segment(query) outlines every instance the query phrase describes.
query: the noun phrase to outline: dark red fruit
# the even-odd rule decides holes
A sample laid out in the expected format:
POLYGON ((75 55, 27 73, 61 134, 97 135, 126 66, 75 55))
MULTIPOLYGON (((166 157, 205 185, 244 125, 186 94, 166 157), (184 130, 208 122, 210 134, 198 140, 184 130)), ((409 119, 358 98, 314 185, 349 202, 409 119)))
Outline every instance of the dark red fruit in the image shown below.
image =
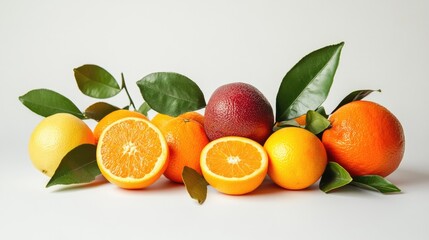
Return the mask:
POLYGON ((263 144, 272 132, 274 120, 273 110, 270 104, 263 94, 256 88, 250 84, 242 83, 230 83, 222 86, 215 90, 208 102, 205 111, 205 116, 204 125, 207 136, 212 140, 226 136, 239 136, 249 138, 263 144))

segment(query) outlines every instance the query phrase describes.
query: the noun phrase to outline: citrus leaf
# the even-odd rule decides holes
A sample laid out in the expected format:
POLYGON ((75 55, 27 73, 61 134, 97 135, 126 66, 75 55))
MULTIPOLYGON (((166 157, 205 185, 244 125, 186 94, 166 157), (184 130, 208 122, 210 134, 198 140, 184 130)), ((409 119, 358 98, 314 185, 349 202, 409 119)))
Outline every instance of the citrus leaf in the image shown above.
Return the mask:
POLYGON ((148 116, 148 112, 152 109, 151 108, 147 102, 145 102, 139 107, 138 112, 139 112, 146 116, 148 116))
POLYGON ((84 112, 85 116, 94 120, 99 121, 105 116, 112 112, 121 109, 117 107, 112 105, 105 102, 97 102, 88 107, 84 112))
POLYGON ((326 112, 325 108, 323 106, 319 106, 315 111, 320 114, 327 119, 329 116, 326 112))
POLYGON ((274 125, 273 130, 274 131, 276 131, 286 127, 301 127, 299 123, 294 119, 290 119, 292 120, 281 121, 283 122, 278 122, 274 125))
POLYGON ((185 166, 182 172, 182 178, 188 193, 193 199, 197 200, 199 204, 203 204, 206 199, 207 193, 207 188, 208 184, 204 178, 198 172, 193 169, 189 167, 185 166))
POLYGON ((389 181, 380 176, 376 175, 366 175, 364 176, 354 177, 352 182, 351 183, 352 185, 363 188, 376 191, 383 193, 392 193, 401 192, 401 190, 396 186, 389 181))
POLYGON ((107 98, 112 97, 118 94, 121 90, 121 88, 118 84, 114 77, 108 72, 104 69, 96 65, 87 64, 74 69, 74 75, 79 88, 81 92, 88 96, 96 98, 107 98))
POLYGON ((183 113, 200 109, 205 107, 206 104, 203 93, 196 83, 187 77, 177 73, 167 72, 156 72, 158 73, 153 73, 146 76, 137 82, 139 88, 144 99, 152 109, 158 112, 172 116, 177 116, 183 113))
POLYGON ((348 184, 352 181, 352 177, 350 175, 342 166, 335 162, 328 162, 327 166, 323 174, 319 184, 319 189, 326 193, 344 186, 348 184))
POLYGON ((307 55, 298 62, 285 76, 282 81, 276 97, 276 121, 278 122, 295 118, 304 114, 309 110, 313 110, 320 106, 326 99, 331 87, 336 70, 338 66, 341 52, 344 43, 342 42, 338 44, 325 47, 315 51, 307 55))
POLYGON ((316 111, 311 110, 307 112, 306 117, 306 124, 305 129, 309 130, 311 132, 316 135, 320 133, 326 129, 330 126, 330 123, 328 119, 327 119, 322 115, 316 111))
POLYGON ((78 146, 65 155, 49 182, 47 183, 46 187, 61 184, 65 185, 83 183, 88 183, 94 180, 96 176, 100 175, 100 171, 97 165, 96 160, 96 146, 91 144, 85 144, 78 146))
POLYGON ((332 112, 332 113, 334 112, 344 105, 351 102, 363 99, 364 98, 373 92, 378 91, 376 92, 381 92, 381 90, 379 89, 377 90, 358 90, 354 91, 346 96, 332 112))
POLYGON ((19 100, 28 108, 35 113, 42 116, 47 117, 54 114, 59 113, 68 113, 73 115, 81 119, 85 118, 83 114, 77 107, 73 102, 64 96, 54 91, 47 89, 36 89, 30 91, 22 96, 19 97, 19 100))

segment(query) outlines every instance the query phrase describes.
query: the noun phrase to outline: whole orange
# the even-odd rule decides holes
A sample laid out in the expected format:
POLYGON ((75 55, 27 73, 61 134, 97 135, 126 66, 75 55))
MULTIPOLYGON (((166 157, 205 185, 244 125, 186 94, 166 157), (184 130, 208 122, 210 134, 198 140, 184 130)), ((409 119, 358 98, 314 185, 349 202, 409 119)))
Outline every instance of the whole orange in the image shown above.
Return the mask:
POLYGON ((274 117, 272 108, 270 104, 263 94, 256 88, 250 84, 242 83, 230 83, 222 86, 216 89, 209 100, 206 107, 204 125, 206 133, 210 140, 214 140, 226 136, 239 136, 249 138, 263 144, 271 133, 274 121, 274 117))
MULTIPOLYGON (((164 114, 158 113, 152 118, 151 122, 157 126, 159 128, 170 120, 174 118, 174 117, 164 114)), ((197 112, 186 112, 178 116, 180 117, 194 120, 198 122, 202 125, 204 125, 204 116, 201 114, 197 112)))
POLYGON ((331 115, 330 119, 332 127, 324 132, 322 139, 330 160, 337 162, 347 170, 352 176, 371 175, 379 175, 383 177, 387 176, 397 169, 403 157, 405 148, 405 139, 403 129, 398 119, 386 108, 376 103, 368 101, 354 101, 343 106, 331 115))
POLYGON ((202 125, 195 120, 178 116, 170 120, 161 126, 160 128, 167 142, 169 149, 169 164, 163 175, 174 182, 183 183, 182 177, 182 173, 184 166, 192 168, 201 174, 200 161, 200 155, 203 148, 207 145, 209 141, 202 125))
POLYGON ((147 117, 142 114, 138 112, 128 110, 120 109, 122 110, 117 110, 110 113, 104 117, 99 121, 94 129, 94 136, 96 140, 97 143, 99 141, 98 140, 105 128, 112 123, 120 119, 127 117, 135 117, 145 119, 147 120, 147 117))

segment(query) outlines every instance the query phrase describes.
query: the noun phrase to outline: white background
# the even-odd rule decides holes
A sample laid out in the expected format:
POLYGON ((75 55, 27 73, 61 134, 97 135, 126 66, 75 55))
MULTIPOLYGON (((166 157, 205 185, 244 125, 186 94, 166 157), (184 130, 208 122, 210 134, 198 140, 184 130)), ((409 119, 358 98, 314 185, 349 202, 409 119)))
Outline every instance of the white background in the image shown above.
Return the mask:
MULTIPOLYGON (((427 218, 429 211, 429 184, 427 102, 429 55, 429 6, 428 1, 154 1, 99 0, 95 1, 34 1, 0 0, 0 68, 1 90, 0 224, 0 239, 165 239, 169 238, 218 239, 389 239, 428 239, 427 218), (240 81, 252 84, 261 90, 275 107, 276 93, 283 76, 302 57, 313 50, 345 40, 340 63, 330 95, 324 104, 329 112, 348 93, 357 89, 382 89, 383 93, 376 93, 367 98, 388 107, 402 122, 406 136, 406 152, 400 168, 387 178, 403 190, 401 194, 387 195, 351 188, 328 194, 319 191, 316 184, 306 191, 285 191, 266 181, 255 193, 238 197, 223 195, 210 188, 206 203, 201 206, 189 198, 183 186, 170 183, 163 178, 146 190, 127 191, 101 181, 87 187, 61 187, 43 188, 49 179, 35 170, 30 162, 27 151, 28 140, 32 130, 42 118, 29 111, 18 101, 18 97, 35 88, 49 88, 69 97, 82 109, 96 101, 80 93, 74 79, 72 68, 89 63, 100 65, 117 77, 123 72, 135 103, 140 104, 142 100, 135 82, 150 73, 158 71, 172 71, 182 73, 197 82, 207 98, 221 84, 240 81)), ((122 93, 108 101, 117 105, 127 105, 126 95, 122 93)))

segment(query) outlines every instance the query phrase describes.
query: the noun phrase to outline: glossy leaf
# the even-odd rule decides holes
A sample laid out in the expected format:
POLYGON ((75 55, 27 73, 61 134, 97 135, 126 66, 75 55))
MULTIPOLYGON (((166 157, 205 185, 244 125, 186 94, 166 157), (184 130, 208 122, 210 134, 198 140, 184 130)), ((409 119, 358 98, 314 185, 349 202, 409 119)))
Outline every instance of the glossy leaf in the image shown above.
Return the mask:
POLYGON ((149 105, 153 109, 158 112, 172 116, 177 116, 185 112, 194 111, 205 107, 206 104, 203 93, 196 83, 187 77, 177 73, 167 72, 156 72, 158 73, 153 73, 146 76, 137 82, 139 88, 144 99, 149 105))
POLYGON ((309 54, 300 60, 285 76, 282 81, 276 97, 276 121, 278 122, 295 118, 304 114, 309 110, 313 110, 320 106, 326 99, 330 90, 336 70, 338 66, 341 52, 344 42, 338 44, 325 47, 315 51, 309 54))
POLYGON ((276 131, 282 128, 289 127, 301 127, 300 124, 294 119, 290 119, 292 120, 288 120, 276 123, 273 128, 273 131, 276 131))
POLYGON ((148 113, 151 109, 149 105, 150 104, 148 104, 145 102, 139 107, 138 112, 139 112, 146 116, 148 116, 148 113))
POLYGON ((88 183, 94 180, 96 176, 100 175, 100 171, 96 162, 96 146, 91 144, 83 144, 71 150, 62 160, 60 164, 52 177, 46 186, 47 187, 60 184, 64 185, 75 184, 88 183))
POLYGON ((324 117, 324 116, 317 112, 312 110, 311 110, 307 112, 306 117, 306 124, 305 129, 309 130, 311 132, 316 135, 320 133, 326 129, 330 126, 330 124, 329 120, 324 117))
POLYGON ((401 190, 396 186, 389 181, 380 176, 376 175, 366 175, 364 176, 354 177, 352 182, 350 183, 355 186, 372 190, 377 191, 383 193, 392 193, 401 192, 401 190))
POLYGON ((88 107, 84 112, 86 117, 99 121, 105 116, 112 112, 121 109, 117 107, 105 102, 97 102, 88 107))
POLYGON ((19 97, 19 100, 28 108, 35 113, 44 117, 47 117, 54 114, 59 113, 68 113, 73 115, 81 119, 85 118, 83 114, 73 102, 64 96, 54 91, 47 89, 35 89, 19 97))
POLYGON ((358 90, 353 92, 346 96, 332 112, 332 113, 339 109, 342 106, 346 104, 354 101, 361 100, 373 92, 378 91, 376 92, 381 92, 381 90, 379 89, 377 90, 358 90))
POLYGON ((335 162, 328 162, 327 166, 323 174, 319 184, 319 189, 326 193, 327 193, 335 189, 341 188, 342 187, 348 184, 352 181, 352 177, 350 175, 342 166, 335 162))
POLYGON ((189 167, 185 166, 182 172, 182 178, 186 188, 189 194, 193 199, 197 200, 199 204, 203 204, 206 199, 207 193, 207 188, 208 184, 204 178, 198 172, 193 169, 189 167))
POLYGON ((74 69, 74 73, 76 81, 81 92, 88 96, 101 99, 106 98, 112 97, 118 94, 121 90, 121 88, 118 84, 114 77, 108 72, 104 69, 96 65, 92 65, 88 64, 74 69))
POLYGON ((326 112, 325 108, 323 106, 319 106, 321 107, 318 107, 315 111, 327 119, 328 119, 329 116, 326 112))

